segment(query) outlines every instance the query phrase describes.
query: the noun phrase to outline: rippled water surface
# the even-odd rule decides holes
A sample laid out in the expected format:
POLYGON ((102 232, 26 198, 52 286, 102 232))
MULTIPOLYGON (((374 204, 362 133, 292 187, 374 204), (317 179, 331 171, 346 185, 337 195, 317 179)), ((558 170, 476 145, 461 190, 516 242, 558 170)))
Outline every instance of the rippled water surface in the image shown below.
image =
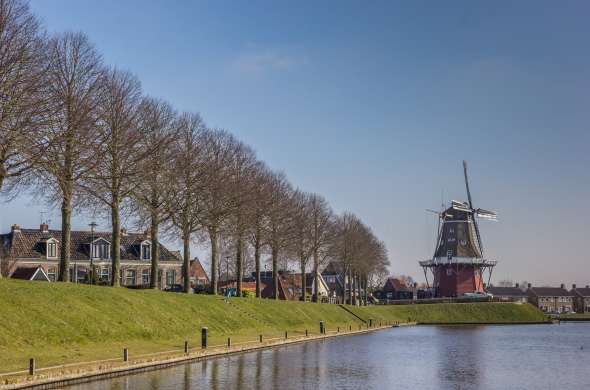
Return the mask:
POLYGON ((557 325, 446 327, 423 326, 391 329, 364 335, 336 338, 318 342, 312 342, 178 366, 172 368, 71 387, 70 390, 137 389, 163 390, 168 389, 590 389, 590 323, 569 323, 557 325))

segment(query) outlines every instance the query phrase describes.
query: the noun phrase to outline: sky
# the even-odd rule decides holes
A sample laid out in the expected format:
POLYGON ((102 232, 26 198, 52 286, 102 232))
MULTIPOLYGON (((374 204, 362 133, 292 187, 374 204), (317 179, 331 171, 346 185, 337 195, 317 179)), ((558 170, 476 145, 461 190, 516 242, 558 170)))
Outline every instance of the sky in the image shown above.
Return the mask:
MULTIPOLYGON (((474 206, 498 211, 499 222, 482 221, 480 226, 487 257, 498 261, 492 280, 528 281, 538 285, 590 284, 590 265, 586 245, 590 236, 590 128, 590 51, 588 47, 590 3, 583 1, 521 1, 517 2, 337 1, 150 1, 32 0, 31 7, 50 32, 84 31, 102 54, 106 63, 132 71, 141 79, 144 93, 169 100, 178 110, 200 112, 209 126, 228 129, 256 150, 259 157, 275 170, 284 171, 295 186, 324 195, 338 214, 349 209, 369 225, 388 248, 392 274, 408 274, 423 281, 418 261, 432 257, 435 242, 436 216, 425 211, 453 199, 466 200, 461 161, 468 160, 474 206)), ((33 227, 40 223, 40 211, 46 210, 54 228, 59 228, 59 212, 25 195, 0 206, 0 227, 6 232, 12 223, 33 227)), ((76 216, 73 226, 85 229, 89 216, 76 216)), ((99 221, 104 231, 110 228, 108 221, 99 221)), ((169 242, 170 247, 181 248, 180 242, 169 242)))

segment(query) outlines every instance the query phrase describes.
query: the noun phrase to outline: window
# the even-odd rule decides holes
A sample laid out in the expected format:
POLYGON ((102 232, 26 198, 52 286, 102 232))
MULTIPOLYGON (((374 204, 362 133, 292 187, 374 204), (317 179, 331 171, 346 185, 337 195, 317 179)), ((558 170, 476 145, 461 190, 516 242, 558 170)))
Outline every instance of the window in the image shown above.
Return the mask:
POLYGON ((142 272, 142 284, 145 285, 149 285, 150 283, 150 269, 143 269, 142 272))
POLYGON ((135 284, 136 275, 136 271, 132 269, 127 269, 126 272, 125 285, 128 286, 134 286, 135 284))
POLYGON ((175 271, 173 270, 171 270, 166 272, 166 280, 167 286, 172 286, 174 283, 175 285, 176 278, 175 271))
POLYGON ((144 260, 151 260, 151 244, 147 243, 142 243, 141 246, 141 259, 144 260))
POLYGON ((98 259, 110 259, 110 244, 106 242, 101 240, 101 241, 93 244, 92 246, 93 258, 98 259))
POLYGON ((450 261, 451 260, 453 256, 453 252, 452 250, 448 250, 447 253, 447 257, 450 261))
POLYGON ((106 282, 110 281, 110 268, 106 267, 100 269, 100 275, 99 273, 100 281, 102 281, 106 282))
POLYGON ((55 267, 49 267, 47 273, 49 280, 53 282, 56 281, 56 271, 57 271, 55 267))
POLYGON ((57 243, 54 241, 51 241, 47 242, 47 258, 57 258, 57 243))

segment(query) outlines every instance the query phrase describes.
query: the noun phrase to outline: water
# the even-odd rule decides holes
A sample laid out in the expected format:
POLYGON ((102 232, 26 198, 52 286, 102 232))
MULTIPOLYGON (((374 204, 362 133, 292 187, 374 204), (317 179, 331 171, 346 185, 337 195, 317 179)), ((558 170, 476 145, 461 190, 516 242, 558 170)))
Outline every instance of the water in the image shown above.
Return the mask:
POLYGON ((423 326, 391 329, 364 335, 336 338, 323 341, 306 343, 183 365, 177 367, 82 385, 69 387, 70 390, 141 389, 161 390, 172 389, 489 389, 590 389, 590 323, 568 323, 557 325, 445 327, 423 326))

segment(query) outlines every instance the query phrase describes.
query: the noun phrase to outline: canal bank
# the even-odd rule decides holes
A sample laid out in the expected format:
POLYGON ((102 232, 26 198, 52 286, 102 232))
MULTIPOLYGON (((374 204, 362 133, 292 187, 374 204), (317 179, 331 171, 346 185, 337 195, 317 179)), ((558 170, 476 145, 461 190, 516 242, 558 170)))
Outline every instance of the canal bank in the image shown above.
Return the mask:
POLYGON ((9 384, 14 376, 26 376, 30 358, 34 358, 38 373, 51 367, 64 373, 81 366, 80 362, 98 362, 103 366, 122 360, 122 350, 127 348, 132 359, 142 357, 155 361, 173 351, 175 357, 187 341, 190 347, 200 346, 200 328, 209 328, 210 345, 224 346, 230 336, 234 346, 256 342, 261 334, 265 341, 281 339, 287 331, 290 338, 303 337, 307 329, 309 339, 318 335, 320 320, 326 324, 328 333, 365 328, 372 320, 374 325, 399 322, 436 323, 532 323, 543 321, 545 317, 531 305, 495 304, 461 304, 360 307, 238 298, 226 298, 202 295, 189 295, 59 283, 35 283, 2 279, 0 285, 0 383, 9 384), (5 375, 16 371, 17 375, 5 375))

